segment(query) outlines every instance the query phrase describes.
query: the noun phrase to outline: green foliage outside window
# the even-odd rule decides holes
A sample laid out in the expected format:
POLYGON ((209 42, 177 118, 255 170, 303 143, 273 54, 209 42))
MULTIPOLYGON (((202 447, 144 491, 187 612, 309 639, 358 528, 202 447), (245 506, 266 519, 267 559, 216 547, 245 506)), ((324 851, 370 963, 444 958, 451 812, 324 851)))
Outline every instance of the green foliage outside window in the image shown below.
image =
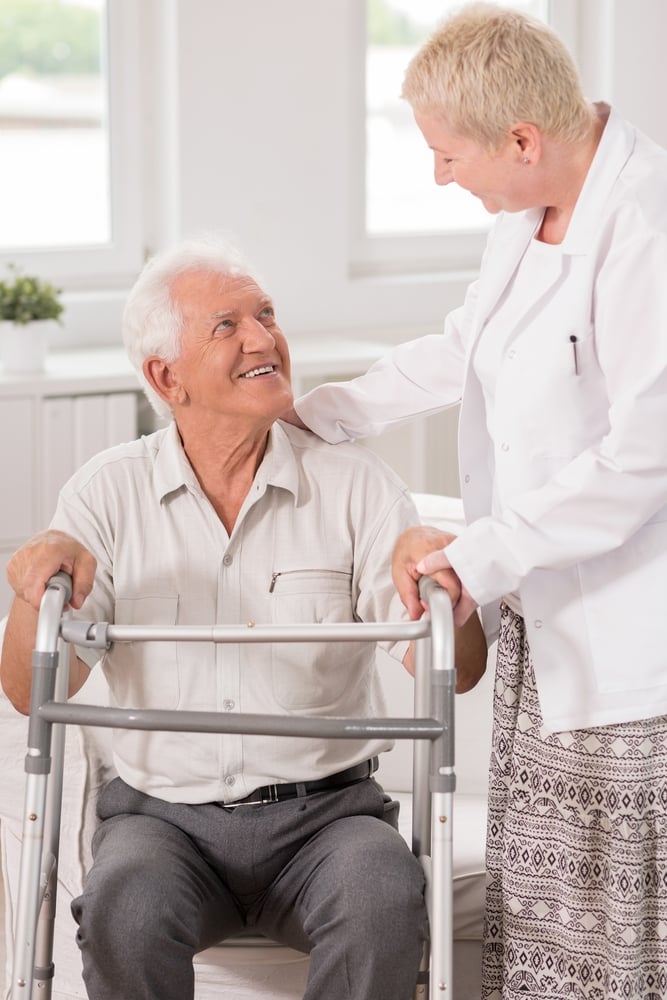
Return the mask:
POLYGON ((368 41, 370 45, 412 46, 420 44, 425 38, 427 31, 424 26, 415 22, 407 15, 393 8, 387 0, 367 0, 367 23, 368 41))
POLYGON ((61 0, 0 0, 0 78, 11 73, 34 74, 98 74, 100 67, 100 19, 99 12, 87 6, 61 2, 61 0))

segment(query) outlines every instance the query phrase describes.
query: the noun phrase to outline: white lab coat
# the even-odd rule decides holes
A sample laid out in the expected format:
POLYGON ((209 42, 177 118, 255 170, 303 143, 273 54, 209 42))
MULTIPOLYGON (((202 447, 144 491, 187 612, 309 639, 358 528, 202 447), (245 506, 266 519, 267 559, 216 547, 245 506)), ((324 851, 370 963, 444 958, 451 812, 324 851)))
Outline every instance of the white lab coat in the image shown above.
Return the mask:
POLYGON ((499 597, 519 588, 545 725, 552 732, 667 714, 667 154, 612 111, 554 267, 553 289, 535 325, 530 302, 508 339, 497 374, 493 440, 487 431, 483 392, 470 361, 472 351, 540 220, 541 211, 501 215, 490 235, 478 281, 470 289, 463 306, 448 316, 444 332, 402 345, 356 381, 319 387, 297 402, 303 420, 328 440, 367 436, 458 402, 463 385, 459 437, 461 484, 467 527, 448 549, 453 567, 481 607, 488 637, 497 630, 499 597), (502 515, 491 516, 493 482, 502 502, 502 515))

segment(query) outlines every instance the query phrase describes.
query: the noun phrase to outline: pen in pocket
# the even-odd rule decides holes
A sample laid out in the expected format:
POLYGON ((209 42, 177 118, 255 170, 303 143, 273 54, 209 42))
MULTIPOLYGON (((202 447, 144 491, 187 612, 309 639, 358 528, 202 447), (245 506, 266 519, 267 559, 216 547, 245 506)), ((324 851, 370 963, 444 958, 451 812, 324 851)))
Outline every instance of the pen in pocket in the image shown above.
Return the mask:
POLYGON ((577 339, 576 335, 572 334, 569 339, 572 345, 573 356, 574 370, 574 375, 579 375, 578 353, 577 348, 577 339))

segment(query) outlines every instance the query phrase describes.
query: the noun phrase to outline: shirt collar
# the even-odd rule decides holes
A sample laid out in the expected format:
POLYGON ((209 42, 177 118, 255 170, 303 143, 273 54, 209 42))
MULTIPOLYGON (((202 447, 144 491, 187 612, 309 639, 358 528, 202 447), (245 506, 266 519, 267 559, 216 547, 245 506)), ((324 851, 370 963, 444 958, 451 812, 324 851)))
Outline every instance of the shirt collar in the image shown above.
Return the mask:
POLYGON ((635 145, 636 135, 634 128, 611 108, 604 130, 573 212, 561 249, 564 254, 577 255, 588 253, 599 232, 600 221, 606 214, 605 210, 614 186, 635 145))
MULTIPOLYGON (((161 501, 168 495, 184 487, 201 495, 201 487, 184 451, 176 424, 174 420, 162 431, 158 432, 155 465, 155 482, 158 495, 161 501)), ((276 422, 270 429, 266 452, 255 477, 253 488, 258 496, 269 486, 286 489, 298 499, 299 483, 299 473, 293 444, 287 426, 276 422)))
POLYGON ((289 425, 275 422, 270 429, 267 447, 264 457, 255 477, 255 483, 259 485, 271 486, 288 490, 298 499, 300 476, 295 451, 295 443, 292 438, 303 432, 297 432, 289 425))

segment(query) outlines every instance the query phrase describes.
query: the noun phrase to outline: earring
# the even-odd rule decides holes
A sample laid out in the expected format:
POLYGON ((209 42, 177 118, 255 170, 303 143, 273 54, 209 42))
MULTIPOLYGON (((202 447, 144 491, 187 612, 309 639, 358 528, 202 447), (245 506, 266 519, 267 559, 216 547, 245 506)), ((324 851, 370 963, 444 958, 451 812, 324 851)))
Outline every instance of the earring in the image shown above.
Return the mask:
POLYGON ((523 157, 522 162, 525 165, 529 164, 530 162, 529 158, 527 157, 523 157))

